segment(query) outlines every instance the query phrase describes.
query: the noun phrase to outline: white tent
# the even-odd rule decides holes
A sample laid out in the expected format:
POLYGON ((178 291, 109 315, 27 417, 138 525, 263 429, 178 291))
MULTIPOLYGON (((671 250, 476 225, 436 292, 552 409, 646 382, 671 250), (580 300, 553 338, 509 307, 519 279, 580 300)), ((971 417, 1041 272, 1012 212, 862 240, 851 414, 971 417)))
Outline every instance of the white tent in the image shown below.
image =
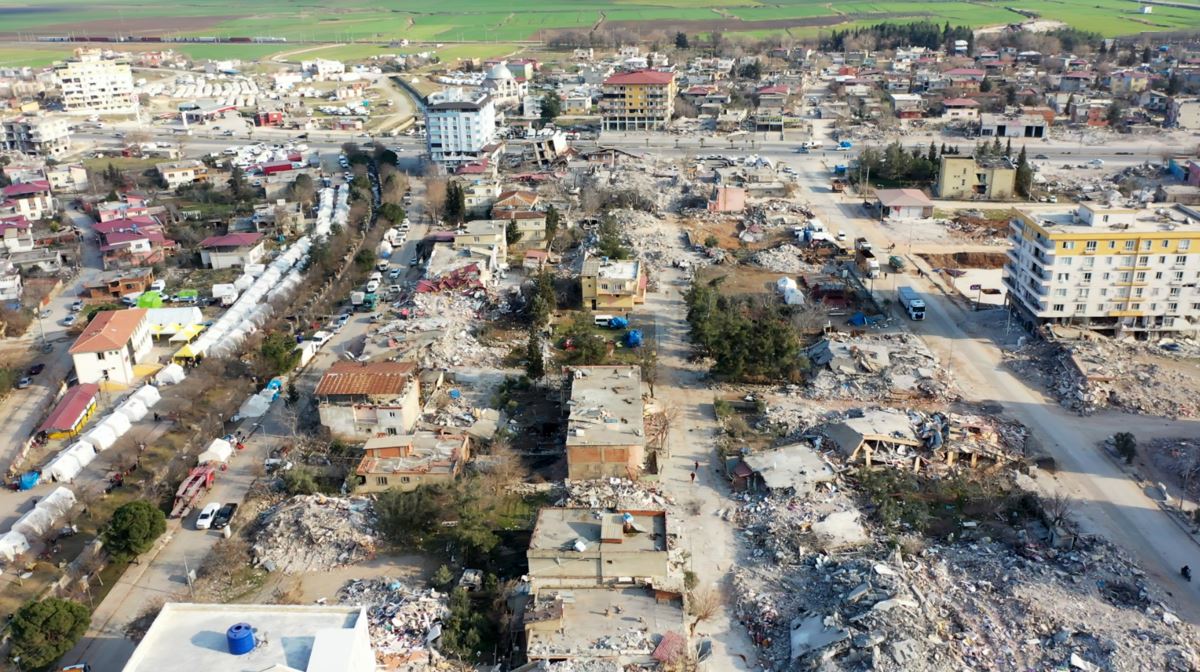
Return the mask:
POLYGON ((116 442, 117 437, 112 428, 102 424, 94 428, 82 437, 82 440, 91 444, 98 453, 109 448, 116 442))
POLYGON ((61 482, 70 481, 82 470, 82 466, 75 457, 70 454, 68 449, 61 452, 42 468, 43 475, 47 476, 55 481, 61 482))
POLYGON ((62 454, 68 454, 78 462, 81 467, 85 467, 95 459, 96 455, 94 447, 89 443, 82 441, 77 441, 62 452, 62 454))
POLYGON ((140 401, 148 409, 154 407, 160 400, 161 396, 157 388, 152 385, 147 384, 137 390, 132 396, 140 401))
POLYGON ((54 518, 51 513, 44 509, 34 508, 22 516, 13 526, 13 530, 20 532, 28 538, 33 538, 40 537, 50 530, 54 524, 54 518))
POLYGON ((175 363, 171 363, 158 372, 155 376, 155 382, 160 385, 165 384, 177 384, 181 382, 185 379, 186 373, 182 366, 175 363))
POLYGON ((109 427, 117 438, 121 437, 131 429, 132 424, 129 418, 122 414, 114 412, 106 417, 99 425, 109 427))
POLYGON ((15 531, 10 531, 0 537, 0 556, 5 560, 10 562, 18 555, 27 552, 30 548, 27 538, 19 532, 15 531))
POLYGON ((205 451, 198 456, 198 464, 204 464, 210 462, 227 462, 234 450, 233 446, 227 441, 218 438, 213 440, 208 446, 205 451))
POLYGON ((260 393, 251 396, 245 400, 239 409, 237 416, 241 418, 257 418, 263 416, 269 409, 274 392, 272 391, 270 396, 265 396, 260 393))
POLYGON ((141 420, 148 414, 148 410, 140 400, 131 397, 121 404, 115 411, 115 413, 121 414, 131 422, 136 422, 141 420))
POLYGON ((51 515, 52 519, 56 521, 66 515, 76 502, 76 496, 70 489, 64 486, 60 486, 49 495, 44 498, 37 504, 36 508, 41 509, 51 515))

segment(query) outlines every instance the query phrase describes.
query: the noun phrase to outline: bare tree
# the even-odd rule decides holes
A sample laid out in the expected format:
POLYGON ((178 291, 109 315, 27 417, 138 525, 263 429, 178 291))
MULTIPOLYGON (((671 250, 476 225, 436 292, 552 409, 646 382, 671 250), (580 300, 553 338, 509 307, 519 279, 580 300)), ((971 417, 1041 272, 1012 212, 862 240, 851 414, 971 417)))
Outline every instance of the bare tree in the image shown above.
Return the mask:
POLYGON ((434 223, 439 222, 444 211, 447 191, 447 183, 445 178, 437 176, 425 177, 425 197, 426 209, 434 223))
POLYGON ((715 587, 703 586, 690 591, 687 608, 688 614, 695 618, 689 626, 690 634, 694 636, 698 625, 704 621, 710 621, 720 609, 722 602, 722 597, 715 587))

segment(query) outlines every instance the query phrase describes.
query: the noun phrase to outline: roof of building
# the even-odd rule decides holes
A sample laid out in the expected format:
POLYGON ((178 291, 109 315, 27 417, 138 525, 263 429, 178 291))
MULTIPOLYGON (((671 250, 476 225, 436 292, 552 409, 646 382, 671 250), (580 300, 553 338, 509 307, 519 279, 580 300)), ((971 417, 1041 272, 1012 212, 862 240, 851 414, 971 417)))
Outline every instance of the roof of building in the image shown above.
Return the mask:
POLYGON ((513 74, 512 73, 505 63, 501 62, 493 66, 486 74, 486 78, 492 80, 513 79, 513 74))
POLYGON ((585 259, 581 273, 582 277, 596 277, 608 279, 635 280, 640 277, 640 262, 636 260, 614 260, 597 257, 590 257, 585 259))
POLYGON ((411 435, 382 436, 368 439, 364 447, 364 455, 357 468, 357 474, 404 473, 452 473, 455 464, 466 457, 462 454, 464 439, 462 435, 439 434, 428 431, 419 431, 411 435))
POLYGON ((127 268, 104 273, 92 280, 84 282, 84 288, 106 288, 111 284, 129 280, 148 280, 153 274, 153 268, 127 268))
POLYGON ((488 236, 503 235, 507 224, 507 220, 473 220, 462 225, 461 231, 456 232, 456 235, 488 236))
POLYGON ((36 180, 28 182, 19 182, 3 187, 2 192, 4 197, 15 197, 50 192, 51 188, 49 182, 44 180, 36 180))
POLYGON ((534 192, 526 190, 506 190, 497 195, 496 202, 501 203, 507 200, 514 200, 519 201, 527 205, 534 205, 538 200, 538 195, 534 192))
POLYGON ((403 394, 417 366, 412 362, 382 362, 364 363, 345 361, 335 363, 325 372, 314 393, 318 396, 360 395, 381 396, 394 396, 403 394))
POLYGON ((546 507, 539 510, 529 544, 530 550, 577 550, 580 546, 598 551, 598 544, 620 544, 621 551, 638 551, 661 552, 668 550, 666 512, 600 512, 591 508, 572 508, 546 507), (631 526, 626 529, 626 521, 631 526))
POLYGON ((587 366, 572 369, 571 397, 568 403, 570 410, 566 446, 613 445, 643 445, 645 440, 641 377, 638 366, 587 366))
POLYGON ((204 169, 207 167, 201 161, 193 159, 186 159, 177 161, 160 163, 156 164, 156 168, 159 172, 179 170, 194 170, 198 168, 204 169))
POLYGON ((761 477, 767 488, 774 489, 793 488, 797 493, 810 492, 817 482, 826 482, 834 480, 835 472, 821 457, 819 453, 807 444, 795 444, 746 455, 743 460, 751 469, 761 477))
POLYGON ((102 352, 121 349, 130 339, 137 327, 145 320, 147 310, 139 308, 131 308, 123 310, 111 310, 98 312, 87 325, 69 350, 70 354, 102 352))
POLYGON ((839 423, 834 423, 823 428, 824 433, 831 439, 843 454, 850 455, 866 440, 886 441, 915 446, 922 446, 922 441, 917 437, 913 429, 912 422, 906 412, 892 409, 872 409, 864 412, 861 417, 848 418, 839 423))
POLYGON ((92 228, 95 233, 103 235, 119 231, 128 231, 154 229, 160 228, 161 224, 153 216, 147 215, 142 215, 129 218, 121 218, 93 224, 92 228))
POLYGON ((1049 235, 1066 234, 1078 236, 1088 234, 1098 237, 1114 237, 1120 234, 1128 234, 1132 237, 1138 234, 1158 233, 1167 235, 1188 236, 1200 231, 1200 221, 1188 215, 1191 209, 1175 208, 1176 217, 1168 218, 1160 216, 1155 210, 1147 209, 1108 207, 1101 204, 1080 204, 1079 208, 1091 210, 1093 222, 1107 214, 1133 215, 1132 219, 1123 216, 1119 224, 1103 224, 1089 225, 1086 220, 1076 216, 1076 210, 1043 210, 1035 211, 1019 209, 1018 213, 1036 223, 1049 235))
POLYGON ((141 231, 118 231, 104 234, 104 244, 100 247, 101 251, 106 251, 124 246, 135 241, 146 240, 161 246, 173 246, 174 241, 167 239, 161 231, 155 230, 143 230, 141 231))
POLYGON ((942 101, 942 105, 946 107, 979 107, 979 102, 973 99, 967 98, 950 98, 942 101))
POLYGON ((87 411, 94 401, 99 390, 99 385, 92 383, 83 383, 70 387, 54 407, 46 419, 39 428, 39 432, 60 431, 67 431, 75 429, 87 411))
POLYGON ((360 606, 219 604, 166 603, 124 667, 123 672, 146 672, 185 668, 213 672, 234 672, 278 670, 309 672, 372 672, 376 669, 364 608, 360 606), (229 652, 226 630, 237 623, 247 623, 254 629, 255 647, 248 653, 236 656, 229 652))
POLYGON ((673 81, 676 73, 653 70, 638 70, 636 71, 615 74, 610 76, 603 81, 604 85, 664 85, 673 81))
POLYGON ((981 69, 971 68, 954 68, 944 72, 943 74, 949 76, 967 76, 982 77, 986 75, 985 71, 981 69))
POLYGON ((932 207, 933 203, 922 191, 915 189, 885 189, 883 190, 876 190, 875 194, 880 204, 886 207, 932 207))
POLYGON ((253 232, 248 233, 230 233, 223 235, 208 237, 201 242, 201 247, 205 248, 232 247, 239 247, 252 246, 258 243, 262 237, 261 233, 253 232))
POLYGON ((658 600, 653 593, 644 588, 615 589, 604 587, 540 592, 537 600, 529 601, 525 614, 525 623, 531 623, 561 617, 564 627, 554 630, 540 628, 528 631, 527 654, 532 659, 608 660, 626 662, 630 660, 654 663, 652 656, 659 638, 671 632, 683 632, 686 626, 684 612, 678 600, 658 600), (557 601, 555 593, 563 597, 557 601), (620 610, 614 616, 614 607, 620 610))

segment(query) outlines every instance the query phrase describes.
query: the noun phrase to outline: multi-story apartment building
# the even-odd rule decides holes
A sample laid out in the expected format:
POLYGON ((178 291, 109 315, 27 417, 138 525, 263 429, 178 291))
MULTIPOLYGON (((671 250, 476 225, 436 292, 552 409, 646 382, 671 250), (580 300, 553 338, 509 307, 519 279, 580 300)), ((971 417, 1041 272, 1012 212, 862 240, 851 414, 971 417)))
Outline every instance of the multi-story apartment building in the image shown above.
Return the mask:
POLYGON ((21 116, 0 121, 0 148, 6 151, 20 152, 27 155, 51 158, 58 157, 68 152, 70 148, 70 129, 65 119, 57 118, 41 118, 21 116))
POLYGON ((428 98, 426 108, 426 124, 427 148, 432 161, 444 165, 454 165, 476 161, 486 157, 486 148, 493 143, 495 135, 495 111, 493 101, 487 93, 470 92, 457 88, 431 94, 428 98))
POLYGON ((600 108, 603 121, 603 129, 616 131, 661 129, 668 124, 673 113, 677 87, 674 73, 651 70, 642 70, 615 74, 603 81, 600 108))
POLYGON ((943 156, 941 158, 936 187, 938 197, 944 199, 967 199, 1000 200, 1012 198, 1014 194, 1016 169, 1011 160, 1006 157, 943 156))
POLYGON ((131 114, 136 111, 137 103, 130 65, 125 59, 105 58, 99 50, 79 49, 73 59, 56 63, 54 67, 61 93, 64 108, 68 113, 97 114, 131 114))
POLYGON ((1010 309, 1029 326, 1045 323, 1077 324, 1101 331, 1196 331, 1200 325, 1200 225, 1167 221, 1147 210, 1102 207, 1086 204, 1070 211, 1052 213, 1019 211, 1012 221, 1012 245, 1003 271, 1010 309))
POLYGON ((581 276, 582 297, 584 305, 591 310, 606 313, 627 313, 634 310, 635 306, 645 302, 647 280, 639 261, 633 260, 620 261, 597 257, 592 257, 584 260, 581 276))

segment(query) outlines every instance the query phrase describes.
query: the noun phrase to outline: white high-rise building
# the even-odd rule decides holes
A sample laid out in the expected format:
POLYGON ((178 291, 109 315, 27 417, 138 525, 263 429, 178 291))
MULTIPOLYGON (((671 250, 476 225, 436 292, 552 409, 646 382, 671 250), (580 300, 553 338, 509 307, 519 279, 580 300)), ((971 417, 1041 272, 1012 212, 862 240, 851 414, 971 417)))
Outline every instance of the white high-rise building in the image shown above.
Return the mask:
POLYGON ((427 148, 433 161, 443 165, 453 165, 472 162, 484 157, 484 150, 495 138, 496 123, 494 103, 487 92, 469 92, 459 87, 431 94, 427 100, 426 111, 426 126, 427 148))
POLYGON ((70 129, 66 120, 61 118, 21 117, 0 120, 0 147, 7 151, 14 151, 33 156, 48 158, 58 157, 68 152, 70 148, 70 129))
POLYGON ((68 113, 85 114, 134 114, 137 107, 137 102, 130 65, 125 59, 105 58, 99 50, 79 49, 74 58, 55 64, 55 72, 61 91, 64 108, 68 113))

